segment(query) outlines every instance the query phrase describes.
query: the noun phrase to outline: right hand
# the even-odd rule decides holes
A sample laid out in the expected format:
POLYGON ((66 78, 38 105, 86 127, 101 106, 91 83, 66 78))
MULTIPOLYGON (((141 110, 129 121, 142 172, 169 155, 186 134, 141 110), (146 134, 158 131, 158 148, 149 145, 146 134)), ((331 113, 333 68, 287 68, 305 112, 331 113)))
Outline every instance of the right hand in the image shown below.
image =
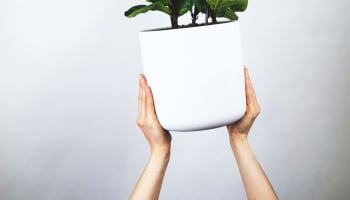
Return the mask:
POLYGON ((138 107, 137 124, 141 129, 149 144, 151 149, 151 153, 169 153, 171 144, 171 137, 170 133, 161 126, 155 111, 153 96, 152 91, 150 87, 147 83, 146 77, 142 74, 140 75, 139 88, 138 107))
POLYGON ((244 115, 240 120, 229 125, 227 125, 228 133, 229 131, 230 141, 231 143, 235 141, 236 140, 246 140, 250 129, 253 124, 254 121, 260 112, 260 107, 257 101, 254 89, 248 73, 248 70, 245 66, 244 71, 245 81, 246 103, 246 111, 244 115))

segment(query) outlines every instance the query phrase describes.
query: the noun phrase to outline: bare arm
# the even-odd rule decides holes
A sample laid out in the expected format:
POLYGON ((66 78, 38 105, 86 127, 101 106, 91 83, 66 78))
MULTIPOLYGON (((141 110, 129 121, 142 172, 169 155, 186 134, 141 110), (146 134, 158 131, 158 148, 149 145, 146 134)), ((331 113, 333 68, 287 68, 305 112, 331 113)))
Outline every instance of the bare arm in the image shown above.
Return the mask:
POLYGON ((252 150, 249 145, 247 137, 250 129, 255 119, 259 115, 260 109, 255 94, 254 89, 249 76, 247 68, 245 68, 245 79, 246 97, 247 107, 246 112, 242 119, 237 122, 227 126, 229 134, 230 140, 230 144, 237 162, 238 166, 248 199, 261 199, 263 200, 278 199, 278 198, 269 180, 264 171, 258 162, 252 150))
POLYGON ((154 200, 158 199, 161 187, 163 180, 170 156, 171 136, 168 131, 162 128, 155 113, 154 105, 153 101, 153 97, 151 89, 147 84, 145 76, 141 74, 140 78, 139 87, 138 110, 137 123, 143 132, 150 146, 151 151, 151 155, 149 160, 146 166, 133 191, 130 196, 129 200, 136 200, 140 199, 145 200, 154 200))
POLYGON ((169 159, 169 154, 165 154, 160 152, 161 153, 156 153, 152 154, 147 165, 144 170, 135 187, 129 199, 135 200, 139 199, 146 200, 155 200, 159 198, 160 191, 163 179, 167 166, 169 159))

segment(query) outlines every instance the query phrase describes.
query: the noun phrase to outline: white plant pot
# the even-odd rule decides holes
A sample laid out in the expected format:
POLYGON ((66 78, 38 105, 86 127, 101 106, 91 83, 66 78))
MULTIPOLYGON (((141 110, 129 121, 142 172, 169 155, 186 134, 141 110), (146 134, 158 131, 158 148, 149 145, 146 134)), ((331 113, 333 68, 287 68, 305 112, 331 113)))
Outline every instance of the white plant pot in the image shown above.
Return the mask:
POLYGON ((155 106, 157 115, 161 124, 165 129, 175 131, 189 131, 202 130, 219 127, 236 121, 242 117, 245 112, 246 106, 244 79, 244 68, 242 60, 242 56, 240 38, 240 30, 238 22, 230 22, 214 25, 202 26, 189 28, 149 31, 143 31, 139 33, 141 51, 144 73, 153 92, 155 106))

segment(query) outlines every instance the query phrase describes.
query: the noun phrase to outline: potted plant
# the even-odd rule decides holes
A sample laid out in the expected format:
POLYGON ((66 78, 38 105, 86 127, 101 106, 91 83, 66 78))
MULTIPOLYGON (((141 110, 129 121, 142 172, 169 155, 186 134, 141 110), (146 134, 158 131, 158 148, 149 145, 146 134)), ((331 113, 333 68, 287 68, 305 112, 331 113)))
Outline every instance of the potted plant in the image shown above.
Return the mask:
POLYGON ((139 35, 143 66, 144 72, 153 91, 156 112, 162 126, 167 130, 180 131, 188 131, 201 130, 219 127, 234 122, 242 117, 246 108, 243 65, 240 38, 240 33, 237 12, 242 12, 247 8, 248 0, 147 0, 150 4, 134 6, 125 12, 125 16, 132 17, 151 11, 160 11, 170 16, 171 28, 163 28, 141 31, 139 35), (190 17, 190 23, 186 25, 178 25, 178 18, 187 13, 190 17), (198 23, 198 17, 201 13, 206 16, 203 23, 198 23), (223 18, 228 20, 219 23, 217 18, 223 18))

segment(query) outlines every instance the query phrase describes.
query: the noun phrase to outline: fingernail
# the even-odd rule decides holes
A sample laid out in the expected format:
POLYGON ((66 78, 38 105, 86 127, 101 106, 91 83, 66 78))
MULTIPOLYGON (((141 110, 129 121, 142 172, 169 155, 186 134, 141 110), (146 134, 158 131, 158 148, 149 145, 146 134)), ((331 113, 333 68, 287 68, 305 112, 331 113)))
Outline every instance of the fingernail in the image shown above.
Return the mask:
POLYGON ((144 83, 141 73, 139 76, 139 84, 141 85, 145 84, 144 83))

